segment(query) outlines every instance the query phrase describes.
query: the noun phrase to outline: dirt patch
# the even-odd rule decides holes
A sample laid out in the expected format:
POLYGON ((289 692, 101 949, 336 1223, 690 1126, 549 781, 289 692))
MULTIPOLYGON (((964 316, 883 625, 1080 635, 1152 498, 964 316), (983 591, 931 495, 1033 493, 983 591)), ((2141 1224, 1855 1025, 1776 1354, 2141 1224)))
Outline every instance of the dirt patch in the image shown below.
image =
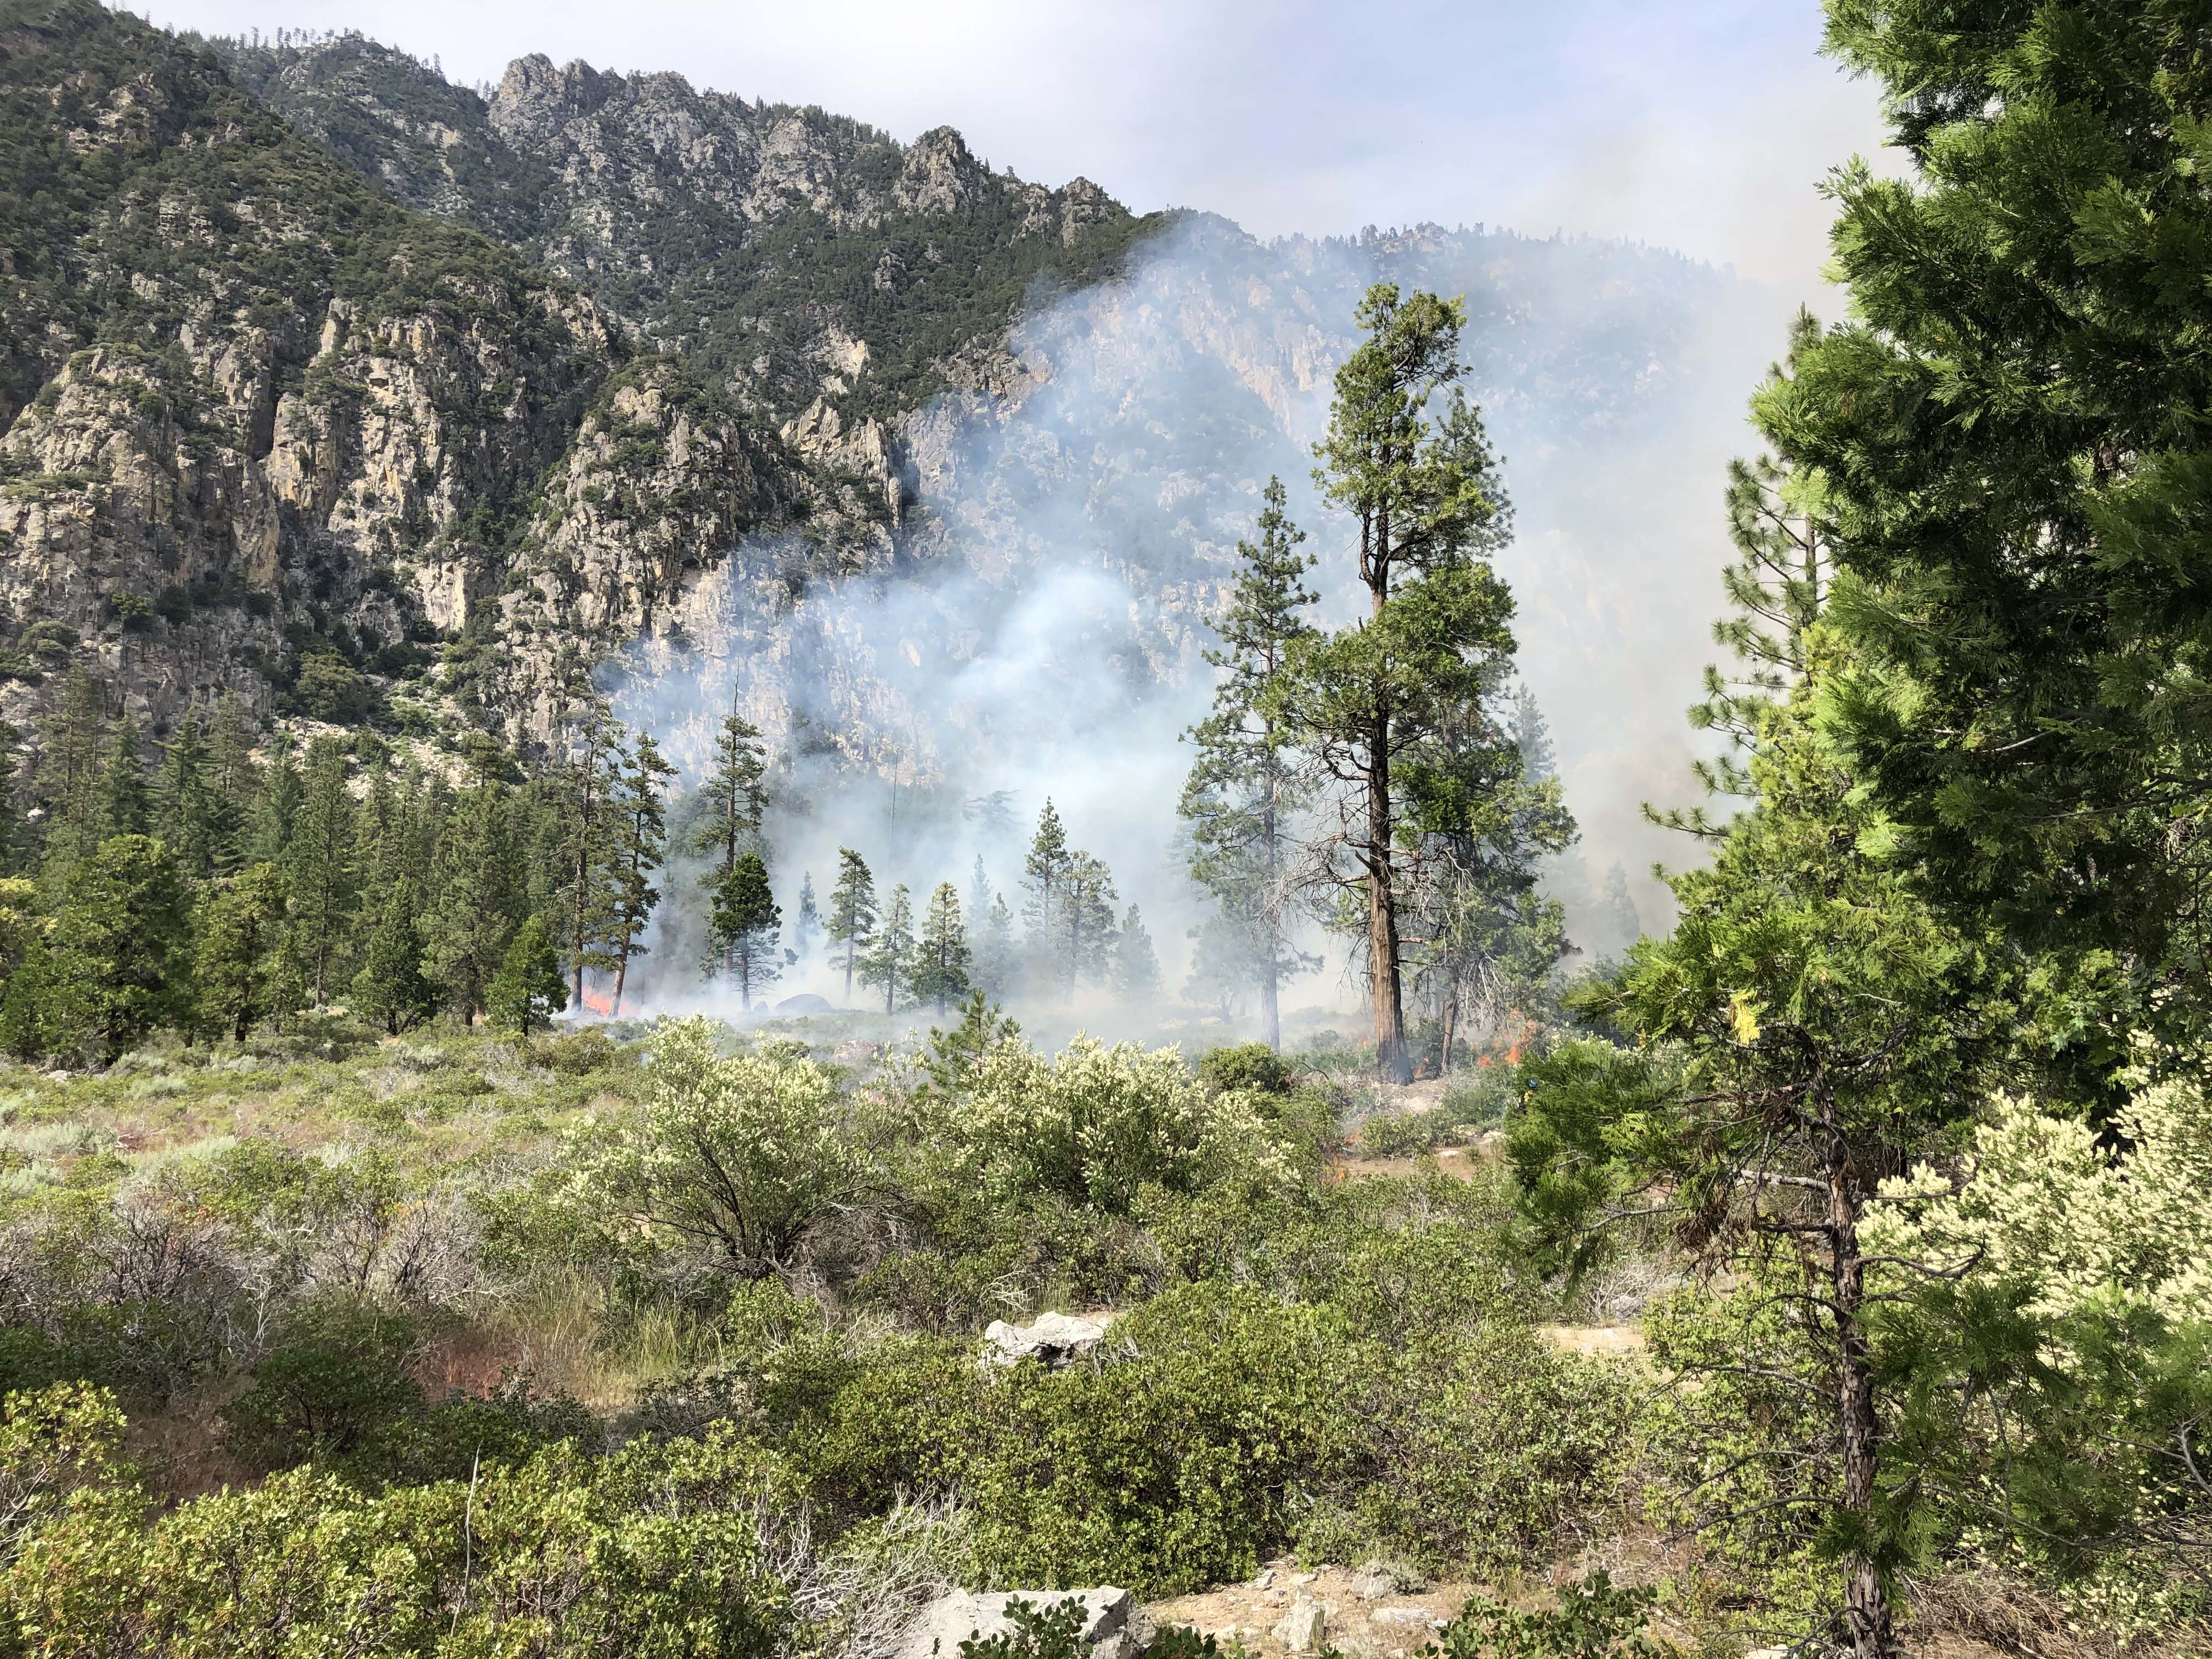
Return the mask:
POLYGON ((1487 1160, 1474 1148, 1442 1148, 1436 1152, 1386 1158, 1341 1157, 1333 1162, 1330 1174, 1338 1180, 1359 1176, 1407 1176, 1437 1170, 1459 1180, 1472 1180, 1487 1160))
POLYGON ((1629 1325, 1553 1325, 1538 1326, 1538 1335, 1560 1351, 1590 1356, 1617 1357, 1640 1357, 1648 1346, 1642 1329, 1629 1325))
POLYGON ((1286 1560, 1275 1563, 1252 1581, 1152 1604, 1147 1610, 1159 1626, 1187 1626, 1214 1636, 1224 1650, 1234 1641, 1262 1659, 1279 1659, 1288 1650, 1272 1632, 1285 1617, 1301 1590, 1320 1603, 1327 1618, 1322 1640, 1355 1659, 1404 1659, 1428 1644, 1437 1630, 1452 1619, 1479 1586, 1468 1581, 1433 1584, 1418 1591, 1397 1591, 1372 1578, 1334 1566, 1310 1572, 1286 1560))

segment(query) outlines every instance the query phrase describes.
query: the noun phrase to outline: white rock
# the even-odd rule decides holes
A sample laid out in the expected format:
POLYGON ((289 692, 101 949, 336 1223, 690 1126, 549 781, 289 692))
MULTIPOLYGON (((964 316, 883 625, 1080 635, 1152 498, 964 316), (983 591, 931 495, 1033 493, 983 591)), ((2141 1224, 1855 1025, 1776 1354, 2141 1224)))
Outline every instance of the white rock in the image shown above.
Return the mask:
POLYGON ((988 1638, 1015 1629, 1006 1611, 1008 1603, 1018 1599, 1043 1612, 1070 1600, 1080 1601, 1088 1615, 1079 1636, 1094 1659, 1134 1659, 1152 1640, 1151 1623, 1127 1590, 1110 1586, 1079 1590, 1023 1590, 983 1593, 953 1591, 937 1599, 908 1629, 897 1650, 897 1659, 957 1659, 961 1643, 972 1638, 988 1638))
POLYGON ((1055 1312, 1044 1315, 1028 1327, 1018 1327, 1004 1322, 993 1322, 985 1330, 985 1366, 1009 1367, 1025 1358, 1037 1358, 1051 1370, 1060 1369, 1094 1352, 1107 1333, 1105 1322, 1087 1320, 1055 1312))
POLYGON ((1327 1624, 1325 1609, 1314 1597, 1302 1592, 1296 1597, 1288 1613, 1271 1632, 1292 1654, 1317 1652, 1322 1644, 1327 1624))
POLYGON ((1440 1627, 1445 1621, 1437 1618, 1431 1610, 1424 1607, 1402 1606, 1376 1608, 1369 1616, 1374 1622, 1386 1624, 1426 1624, 1440 1627))

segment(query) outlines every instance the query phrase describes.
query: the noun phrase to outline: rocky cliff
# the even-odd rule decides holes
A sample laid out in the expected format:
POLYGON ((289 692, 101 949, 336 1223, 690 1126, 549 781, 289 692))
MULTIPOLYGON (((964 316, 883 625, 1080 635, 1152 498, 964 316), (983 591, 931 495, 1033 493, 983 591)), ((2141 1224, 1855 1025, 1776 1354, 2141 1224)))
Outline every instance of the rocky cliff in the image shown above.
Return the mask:
POLYGON ((526 56, 475 90, 357 35, 246 43, 176 40, 85 0, 0 0, 6 354, 0 404, 0 706, 23 725, 76 653, 155 726, 225 684, 270 707, 440 728, 473 720, 522 741, 547 735, 559 687, 583 672, 627 673, 626 707, 677 738, 738 701, 805 767, 948 795, 1049 781, 1055 755, 1080 756, 1079 779, 1110 777, 1137 743, 1165 754, 1201 684, 1206 625, 1270 471, 1287 479, 1330 587, 1338 541, 1304 480, 1358 295, 1382 277, 1467 297, 1469 386, 1503 441, 1523 534, 1504 564, 1522 600, 1524 658, 1568 754, 1620 798, 1577 803, 1624 823, 1679 763, 1679 716, 1721 546, 1711 504, 1742 396, 1781 333, 1772 296, 1662 251, 1439 227, 1266 245, 1210 216, 1135 217, 1081 179, 1054 191, 988 168, 949 128, 902 143, 847 118, 526 56))
POLYGON ((890 426, 933 387, 939 364, 1001 336, 1021 293, 1049 268, 1095 271, 1126 249, 1136 222, 1085 185, 1050 192, 988 172, 949 131, 904 149, 857 123, 692 92, 678 76, 620 77, 526 58, 488 99, 357 39, 258 51, 176 39, 87 0, 4 0, 0 15, 5 371, 0 387, 0 708, 33 730, 64 666, 80 657, 156 732, 189 703, 234 688, 263 708, 437 725, 465 716, 522 739, 544 734, 558 682, 666 619, 697 579, 772 530, 779 551, 744 580, 773 611, 823 577, 888 566, 906 495, 890 426))

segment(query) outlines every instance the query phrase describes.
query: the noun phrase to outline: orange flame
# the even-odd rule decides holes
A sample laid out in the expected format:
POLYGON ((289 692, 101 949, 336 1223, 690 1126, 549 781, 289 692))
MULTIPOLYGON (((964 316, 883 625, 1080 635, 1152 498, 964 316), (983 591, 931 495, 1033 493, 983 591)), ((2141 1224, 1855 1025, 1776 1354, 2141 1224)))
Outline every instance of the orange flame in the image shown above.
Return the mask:
POLYGON ((615 1012, 615 1002, 611 991, 587 988, 583 994, 583 1005, 592 1012, 601 1017, 611 1017, 615 1012))

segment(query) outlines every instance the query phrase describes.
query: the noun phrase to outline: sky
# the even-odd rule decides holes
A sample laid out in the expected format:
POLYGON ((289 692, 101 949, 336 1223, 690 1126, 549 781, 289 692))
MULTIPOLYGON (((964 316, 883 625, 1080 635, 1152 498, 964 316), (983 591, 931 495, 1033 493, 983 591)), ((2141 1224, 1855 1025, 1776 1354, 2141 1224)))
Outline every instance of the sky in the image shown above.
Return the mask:
POLYGON ((1224 214, 1258 235, 1340 234, 1428 220, 1649 241, 1816 296, 1830 212, 1815 189, 1830 167, 1860 153, 1881 163, 1875 93, 1818 54, 1821 23, 1814 0, 129 0, 129 9, 162 24, 223 34, 286 27, 354 28, 428 59, 458 82, 496 80, 510 59, 532 51, 624 71, 677 70, 700 88, 829 108, 907 139, 947 123, 992 163, 1052 186, 1084 174, 1137 210, 1186 206, 1224 214))

